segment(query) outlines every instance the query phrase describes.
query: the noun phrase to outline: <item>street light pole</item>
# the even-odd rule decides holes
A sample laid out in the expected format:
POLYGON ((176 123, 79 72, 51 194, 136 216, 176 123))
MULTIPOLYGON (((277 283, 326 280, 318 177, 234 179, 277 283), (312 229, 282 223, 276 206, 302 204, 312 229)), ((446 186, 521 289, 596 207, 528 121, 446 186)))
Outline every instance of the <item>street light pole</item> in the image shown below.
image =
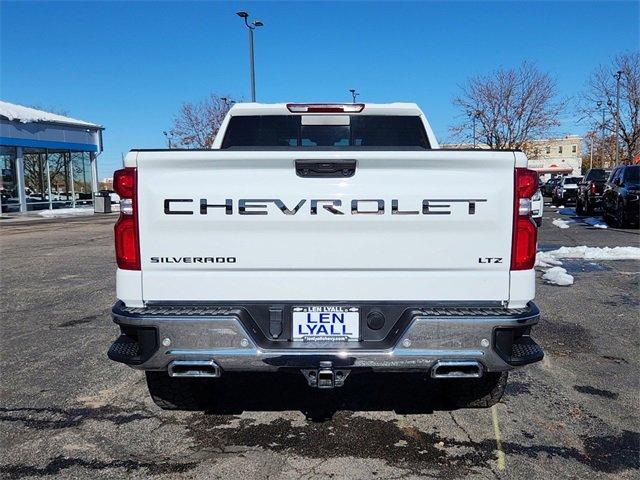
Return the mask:
POLYGON ((352 103, 355 103, 356 101, 356 97, 360 95, 361 94, 357 93, 355 89, 351 89, 349 90, 352 96, 352 103))
POLYGON ((254 35, 253 28, 248 28, 249 46, 249 53, 250 71, 251 93, 251 98, 252 102, 256 102, 255 78, 254 57, 254 35))
POLYGON ((251 24, 248 20, 249 14, 244 11, 240 11, 236 13, 236 14, 243 19, 248 30, 249 50, 250 75, 251 95, 251 101, 256 102, 255 78, 254 55, 254 31, 255 29, 264 25, 261 21, 252 21, 251 24))
POLYGON ((614 75, 616 79, 616 107, 615 130, 615 165, 617 166, 619 163, 619 142, 618 138, 619 126, 620 102, 620 82, 623 71, 616 71, 618 72, 614 75))

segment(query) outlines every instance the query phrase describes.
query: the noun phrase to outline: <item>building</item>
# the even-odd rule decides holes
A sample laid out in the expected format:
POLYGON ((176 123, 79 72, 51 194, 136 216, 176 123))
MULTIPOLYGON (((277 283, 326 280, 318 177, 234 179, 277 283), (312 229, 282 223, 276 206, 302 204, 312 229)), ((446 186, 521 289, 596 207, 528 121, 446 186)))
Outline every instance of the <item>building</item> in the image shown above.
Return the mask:
POLYGON ((97 157, 102 151, 102 126, 56 114, 0 101, 0 166, 2 173, 0 179, 1 211, 5 213, 62 208, 72 208, 92 205, 94 192, 98 190, 97 171, 97 157))
MULTIPOLYGON (((581 176, 582 172, 582 160, 581 153, 582 137, 575 135, 569 135, 562 138, 555 138, 535 140, 531 141, 526 149, 530 168, 536 171, 543 177, 557 174, 581 176)), ((472 144, 442 144, 441 148, 473 148, 472 144)), ((486 144, 478 144, 475 148, 484 149, 489 148, 486 144)))
POLYGON ((113 191, 113 177, 104 177, 99 183, 99 188, 100 190, 104 190, 113 191))
POLYGON ((535 170, 542 176, 551 176, 555 174, 561 174, 579 176, 582 174, 582 157, 581 153, 582 137, 575 135, 571 135, 561 138, 533 140, 527 150, 529 161, 529 168, 535 170))

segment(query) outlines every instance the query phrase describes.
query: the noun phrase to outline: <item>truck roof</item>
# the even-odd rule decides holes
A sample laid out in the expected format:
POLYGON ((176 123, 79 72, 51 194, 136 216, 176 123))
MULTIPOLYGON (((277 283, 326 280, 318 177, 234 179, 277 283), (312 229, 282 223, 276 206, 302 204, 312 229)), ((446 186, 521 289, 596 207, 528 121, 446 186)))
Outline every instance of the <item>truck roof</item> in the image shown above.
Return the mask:
MULTIPOLYGON (((301 113, 292 113, 287 106, 293 103, 252 103, 249 102, 245 103, 235 103, 229 111, 229 115, 234 116, 263 115, 298 115, 301 113)), ((419 116, 423 114, 421 110, 416 103, 357 103, 364 106, 363 110, 356 115, 386 115, 419 116)), ((293 104, 298 105, 311 105, 319 103, 323 105, 353 105, 348 102, 302 102, 293 104)), ((332 112, 334 115, 340 113, 332 112)))

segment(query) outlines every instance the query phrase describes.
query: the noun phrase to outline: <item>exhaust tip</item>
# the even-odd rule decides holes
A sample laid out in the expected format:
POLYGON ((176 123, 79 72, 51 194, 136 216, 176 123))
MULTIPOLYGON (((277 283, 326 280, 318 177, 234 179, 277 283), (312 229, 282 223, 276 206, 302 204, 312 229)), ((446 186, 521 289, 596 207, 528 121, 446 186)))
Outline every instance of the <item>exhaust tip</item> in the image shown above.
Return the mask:
POLYGON ((212 378, 217 378, 221 376, 221 368, 212 360, 173 360, 168 367, 168 373, 170 377, 193 377, 201 378, 205 377, 212 378))
POLYGON ((480 378, 483 374, 483 367, 478 361, 437 361, 433 366, 431 370, 431 378, 480 378))

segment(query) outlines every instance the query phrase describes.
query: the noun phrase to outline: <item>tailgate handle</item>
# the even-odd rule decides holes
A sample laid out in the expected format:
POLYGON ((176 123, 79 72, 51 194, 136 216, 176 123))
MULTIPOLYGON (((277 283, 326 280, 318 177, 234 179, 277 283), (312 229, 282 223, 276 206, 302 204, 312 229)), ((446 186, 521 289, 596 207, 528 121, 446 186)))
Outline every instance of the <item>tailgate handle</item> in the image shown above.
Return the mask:
POLYGON ((351 177, 355 174, 356 166, 356 160, 334 160, 330 161, 308 160, 295 160, 296 173, 299 177, 312 178, 351 177))

